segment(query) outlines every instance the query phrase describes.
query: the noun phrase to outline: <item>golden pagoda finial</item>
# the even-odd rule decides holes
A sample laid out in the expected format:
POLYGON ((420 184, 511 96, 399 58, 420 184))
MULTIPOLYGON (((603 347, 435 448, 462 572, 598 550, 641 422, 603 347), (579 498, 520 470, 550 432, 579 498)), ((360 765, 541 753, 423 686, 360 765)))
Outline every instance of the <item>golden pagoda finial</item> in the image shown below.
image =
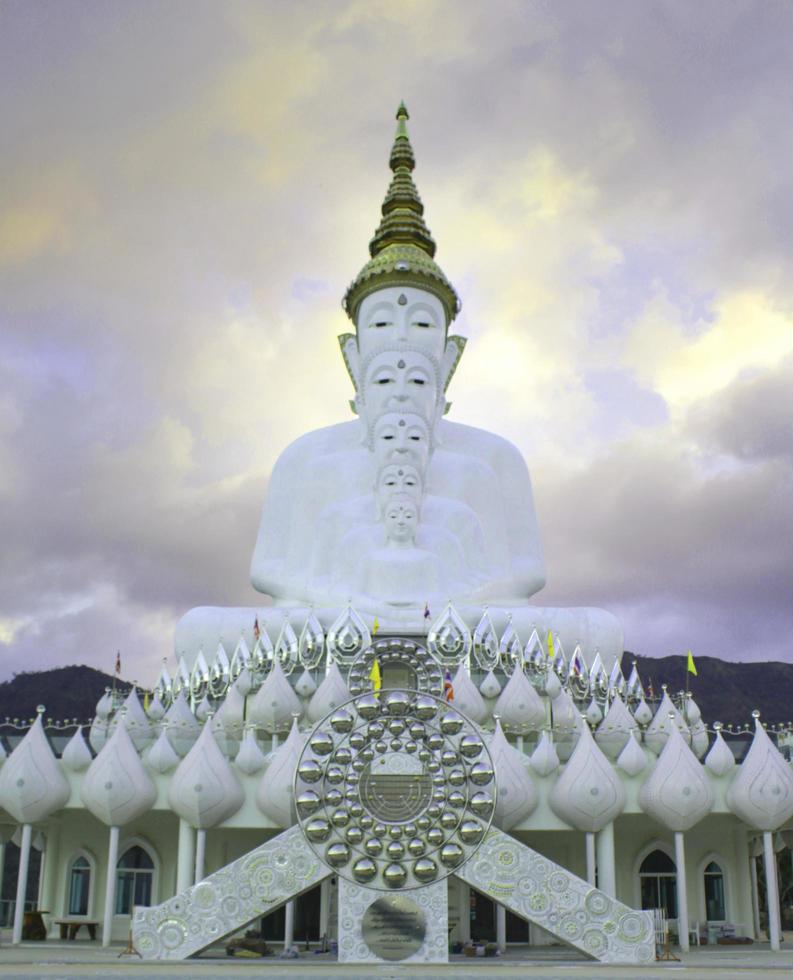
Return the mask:
POLYGON ((423 205, 412 178, 415 160, 406 125, 410 115, 403 101, 396 112, 397 126, 389 161, 393 176, 381 208, 381 222, 369 244, 370 259, 347 290, 342 304, 354 323, 360 302, 368 294, 386 286, 402 284, 424 289, 437 295, 445 308, 447 325, 455 318, 460 305, 459 298, 434 259, 436 245, 423 218, 423 205))

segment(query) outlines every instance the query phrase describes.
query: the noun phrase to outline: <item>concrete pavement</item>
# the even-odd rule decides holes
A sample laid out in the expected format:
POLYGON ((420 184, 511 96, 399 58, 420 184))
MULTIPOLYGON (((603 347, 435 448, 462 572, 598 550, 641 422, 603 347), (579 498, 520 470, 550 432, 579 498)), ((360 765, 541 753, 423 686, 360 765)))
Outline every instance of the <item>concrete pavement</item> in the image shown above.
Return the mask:
POLYGON ((400 978, 415 980, 445 977, 456 980, 530 978, 534 980, 582 980, 589 978, 624 980, 678 976, 685 980, 709 980, 734 977, 740 980, 793 976, 793 944, 785 944, 780 952, 772 952, 766 943, 757 943, 750 947, 705 947, 681 955, 681 962, 655 963, 643 968, 600 965, 587 960, 562 947, 513 947, 502 958, 472 959, 454 955, 449 965, 433 966, 392 964, 380 967, 339 965, 327 955, 302 952, 298 960, 281 961, 277 956, 253 959, 230 958, 214 950, 196 959, 178 962, 145 962, 128 955, 120 956, 123 944, 106 949, 87 941, 62 942, 50 939, 43 943, 24 943, 16 947, 0 945, 0 978, 47 978, 53 980, 94 980, 99 977, 139 980, 178 980, 186 976, 199 980, 246 980, 255 976, 264 980, 345 980, 349 977, 400 978))

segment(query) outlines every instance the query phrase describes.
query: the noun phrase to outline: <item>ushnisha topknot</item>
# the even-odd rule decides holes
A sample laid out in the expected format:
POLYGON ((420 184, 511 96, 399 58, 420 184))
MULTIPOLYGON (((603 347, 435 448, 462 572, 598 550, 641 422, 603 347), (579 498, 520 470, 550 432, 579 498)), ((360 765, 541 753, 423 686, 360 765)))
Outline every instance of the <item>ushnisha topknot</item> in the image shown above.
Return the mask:
POLYGON ((447 329, 461 308, 459 297, 439 266, 434 260, 436 245, 423 218, 423 206, 412 177, 415 161, 407 130, 408 110, 401 102, 396 114, 397 124, 396 134, 389 161, 393 176, 381 208, 382 216, 379 226, 369 244, 370 259, 347 289, 341 305, 355 324, 362 299, 371 293, 388 286, 411 286, 435 294, 444 308, 447 329))

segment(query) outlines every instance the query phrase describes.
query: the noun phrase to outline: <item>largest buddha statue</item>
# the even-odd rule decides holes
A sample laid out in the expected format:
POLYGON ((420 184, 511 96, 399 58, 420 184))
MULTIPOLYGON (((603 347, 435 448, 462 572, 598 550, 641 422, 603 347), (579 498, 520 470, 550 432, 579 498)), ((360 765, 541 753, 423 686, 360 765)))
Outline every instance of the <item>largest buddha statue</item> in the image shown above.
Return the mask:
POLYGON ((251 564, 251 585, 271 599, 259 609, 192 609, 177 626, 176 649, 190 660, 201 646, 211 651, 220 639, 233 643, 257 621, 279 625, 288 609, 296 620, 310 606, 326 626, 348 602, 385 628, 408 633, 424 630, 427 610, 443 608, 449 600, 472 626, 487 605, 498 627, 509 617, 518 632, 553 630, 568 644, 580 643, 590 657, 597 648, 606 664, 622 651, 622 633, 615 617, 596 609, 544 609, 527 603, 545 585, 545 568, 528 470, 517 448, 496 434, 447 420, 449 386, 465 347, 465 339, 449 331, 460 308, 459 297, 435 260, 436 245, 424 221, 422 204, 413 180, 414 157, 407 131, 408 111, 400 104, 390 163, 393 176, 382 205, 382 218, 369 246, 370 258, 348 288, 342 304, 355 329, 340 336, 341 352, 354 389, 351 405, 357 418, 308 433, 288 446, 274 465, 251 564))

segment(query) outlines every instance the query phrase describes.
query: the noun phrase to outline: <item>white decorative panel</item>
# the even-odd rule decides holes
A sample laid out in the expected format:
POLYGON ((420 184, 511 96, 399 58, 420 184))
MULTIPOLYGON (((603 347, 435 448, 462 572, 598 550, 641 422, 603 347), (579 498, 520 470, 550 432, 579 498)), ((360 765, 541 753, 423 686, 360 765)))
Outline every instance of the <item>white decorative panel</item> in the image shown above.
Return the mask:
POLYGON ((445 879, 417 889, 390 893, 355 884, 339 877, 339 891, 338 958, 340 963, 446 963, 448 959, 448 886, 445 879), (371 905, 390 901, 404 903, 416 907, 404 935, 399 935, 398 929, 377 923, 373 926, 367 913, 371 905), (423 938, 415 933, 423 927, 423 938), (377 955, 381 947, 386 955, 377 955), (400 946, 408 955, 401 955, 400 946))
POLYGON ((299 827, 292 827, 192 887, 156 907, 136 909, 132 926, 134 946, 144 959, 184 959, 195 954, 319 883, 331 874, 331 870, 318 859, 307 845, 299 827))
POLYGON ((652 912, 632 910, 501 831, 491 827, 479 849, 469 861, 455 872, 463 881, 502 904, 513 913, 538 925, 564 942, 603 962, 634 964, 654 961, 655 949, 652 912))

